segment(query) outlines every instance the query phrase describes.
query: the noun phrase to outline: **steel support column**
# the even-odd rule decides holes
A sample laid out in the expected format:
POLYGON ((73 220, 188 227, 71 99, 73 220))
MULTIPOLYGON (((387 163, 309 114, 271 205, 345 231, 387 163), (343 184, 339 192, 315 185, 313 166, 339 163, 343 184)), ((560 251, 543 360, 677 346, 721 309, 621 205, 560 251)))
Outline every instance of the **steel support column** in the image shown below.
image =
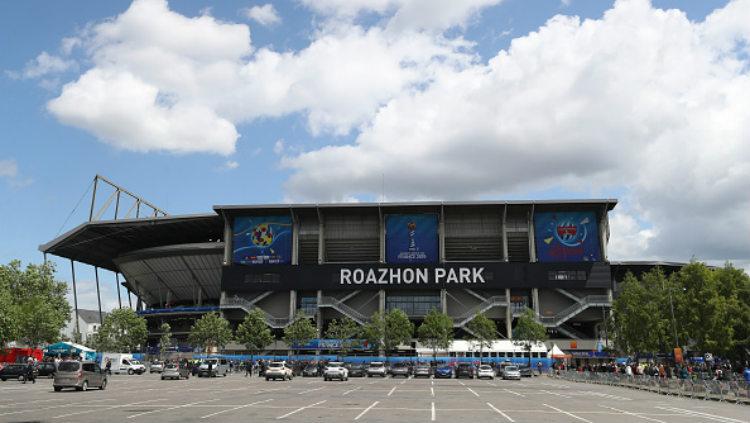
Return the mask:
POLYGON ((119 308, 122 308, 122 304, 120 288, 119 275, 116 271, 115 273, 116 281, 116 287, 117 291, 119 308))
POLYGON ((99 282, 98 267, 95 266, 95 277, 97 293, 98 307, 99 314, 100 318, 100 322, 98 323, 102 324, 103 322, 103 316, 101 303, 100 288, 99 282))
POLYGON ((71 272, 72 276, 73 294, 74 303, 75 319, 75 323, 76 331, 80 336, 79 317, 79 312, 77 300, 76 278, 75 273, 74 262, 71 258, 71 272))
POLYGON ((509 340, 512 340, 512 316, 511 301, 510 289, 506 288, 505 292, 506 298, 506 335, 509 340))

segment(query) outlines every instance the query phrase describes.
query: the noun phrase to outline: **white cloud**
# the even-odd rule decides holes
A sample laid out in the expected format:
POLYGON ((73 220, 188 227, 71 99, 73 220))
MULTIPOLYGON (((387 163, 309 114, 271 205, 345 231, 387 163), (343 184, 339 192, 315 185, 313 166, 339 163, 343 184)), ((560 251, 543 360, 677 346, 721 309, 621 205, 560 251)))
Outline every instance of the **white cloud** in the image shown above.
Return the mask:
POLYGON ((389 183, 388 198, 474 198, 510 195, 556 187, 571 190, 623 189, 628 201, 620 206, 624 214, 614 213, 612 257, 711 258, 734 259, 748 258, 750 227, 750 195, 746 194, 750 171, 750 153, 747 136, 750 132, 750 67, 744 49, 750 40, 745 22, 750 21, 750 1, 736 0, 701 22, 692 22, 680 11, 655 9, 645 0, 621 0, 600 19, 582 21, 575 17, 556 16, 535 32, 513 40, 510 49, 498 53, 489 63, 436 69, 431 81, 424 90, 404 90, 387 102, 351 145, 329 146, 284 158, 283 164, 295 172, 286 184, 290 199, 339 200, 348 196, 379 192, 383 172, 389 183), (638 225, 635 215, 647 226, 638 225))
POLYGON ((224 163, 221 168, 223 170, 233 170, 238 168, 239 167, 239 163, 238 162, 233 160, 229 160, 224 163))
POLYGON ((11 77, 17 79, 34 79, 46 76, 52 74, 58 74, 77 67, 75 60, 66 59, 43 51, 34 59, 26 63, 22 71, 8 71, 7 74, 11 77))
POLYGON ((279 155, 283 153, 285 148, 285 144, 283 139, 279 139, 274 143, 274 147, 273 150, 275 154, 279 155))
POLYGON ((255 6, 243 9, 242 12, 246 17, 264 26, 271 26, 279 24, 281 22, 281 18, 273 5, 269 3, 262 6, 255 6))
POLYGON ((7 178, 11 179, 16 177, 18 173, 18 167, 16 161, 12 159, 2 159, 0 162, 0 177, 7 178))

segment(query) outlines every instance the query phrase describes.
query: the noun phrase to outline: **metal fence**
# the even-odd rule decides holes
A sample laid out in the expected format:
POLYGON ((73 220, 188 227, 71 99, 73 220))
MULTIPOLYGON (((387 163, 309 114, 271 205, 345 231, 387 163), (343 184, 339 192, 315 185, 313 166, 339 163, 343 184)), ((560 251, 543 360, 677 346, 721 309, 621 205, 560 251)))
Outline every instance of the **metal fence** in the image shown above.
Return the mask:
POLYGON ((711 399, 721 401, 727 401, 741 404, 750 405, 750 384, 742 380, 730 381, 691 379, 663 378, 656 376, 635 375, 631 376, 619 373, 564 371, 563 371, 553 373, 553 377, 568 381, 626 387, 633 389, 644 390, 666 395, 670 395, 707 400, 711 399))

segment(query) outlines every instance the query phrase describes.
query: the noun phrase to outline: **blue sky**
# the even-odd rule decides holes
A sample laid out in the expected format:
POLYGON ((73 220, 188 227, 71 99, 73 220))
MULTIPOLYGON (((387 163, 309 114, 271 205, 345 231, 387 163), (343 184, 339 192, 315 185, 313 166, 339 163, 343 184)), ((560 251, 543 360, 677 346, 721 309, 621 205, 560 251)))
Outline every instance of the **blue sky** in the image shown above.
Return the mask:
MULTIPOLYGON (((602 138, 612 127, 597 127, 599 118, 558 125, 565 115, 546 121, 513 120, 501 112, 504 106, 482 96, 491 93, 523 108, 535 90, 554 92, 554 87, 542 89, 540 81, 557 78, 570 65, 577 74, 574 102, 550 93, 549 102, 563 101, 575 108, 580 96, 594 90, 593 101, 612 106, 624 103, 607 89, 586 85, 611 67, 605 60, 631 53, 620 50, 629 40, 613 35, 612 50, 589 55, 585 66, 545 59, 527 68, 530 59, 568 48, 581 53, 575 43, 590 29, 609 37, 624 20, 647 29, 663 25, 653 44, 680 45, 679 39, 665 40, 668 25, 675 25, 675 32, 719 33, 700 29, 707 15, 727 5, 727 1, 656 1, 640 7, 620 6, 609 20, 603 18, 614 2, 589 0, 545 1, 506 0, 449 16, 447 25, 427 16, 425 26, 410 27, 412 19, 397 32, 398 15, 408 16, 408 8, 399 1, 381 9, 366 4, 350 15, 298 1, 272 2, 280 23, 262 25, 245 11, 266 1, 171 1, 163 18, 211 16, 210 26, 227 33, 227 39, 238 39, 222 24, 235 23, 249 28, 251 51, 236 58, 238 68, 249 62, 261 63, 259 51, 268 50, 289 63, 275 72, 255 76, 260 89, 280 82, 271 78, 287 69, 293 69, 282 81, 298 78, 294 86, 311 84, 299 98, 261 99, 251 94, 237 102, 259 112, 234 112, 232 100, 213 99, 211 93, 199 95, 149 79, 153 69, 134 70, 116 44, 144 47, 119 16, 132 6, 129 1, 7 2, 0 4, 0 207, 0 261, 41 261, 38 245, 86 220, 88 196, 62 229, 61 227, 97 172, 139 194, 173 214, 209 212, 212 204, 377 199, 382 176, 386 174, 387 198, 516 198, 615 197, 623 199, 619 226, 628 245, 615 245, 621 257, 689 259, 691 254, 713 260, 746 260, 747 240, 724 249, 715 246, 732 230, 709 228, 719 239, 670 254, 656 239, 673 232, 668 217, 681 207, 679 200, 660 202, 658 189, 603 169, 580 172, 592 162, 618 162, 619 145, 641 135, 648 139, 632 153, 622 153, 622 160, 631 160, 647 149, 655 155, 665 146, 648 143, 665 137, 647 113, 628 128, 643 126, 643 132, 621 134, 600 152, 597 143, 578 145, 576 141, 593 133, 602 138), (76 83, 92 69, 126 70, 156 88, 168 102, 190 97, 190 106, 210 107, 238 133, 237 141, 218 140, 234 152, 200 145, 200 136, 187 152, 156 139, 139 149, 129 147, 136 141, 97 117, 94 121, 76 111, 78 96, 54 111, 47 107, 51 100, 63 97, 63 85, 76 83), (435 140, 434 151, 419 153, 415 171, 388 168, 401 157, 388 145, 401 117, 433 132, 437 123, 409 115, 425 98, 444 99, 451 81, 481 81, 490 74, 494 83, 512 74, 515 85, 489 85, 475 94, 493 106, 498 122, 520 122, 543 129, 544 140, 589 124, 592 129, 576 135, 569 145, 581 152, 568 169, 554 167, 557 157, 568 161, 565 145, 551 147, 548 157, 542 142, 528 152, 518 145, 492 145, 490 141, 537 136, 529 128, 514 134, 506 126, 489 135, 470 122, 449 140, 431 136, 408 148, 416 151, 435 140), (407 53, 393 60, 406 71, 403 81, 361 93, 352 92, 353 99, 319 98, 332 90, 316 83, 337 70, 315 62, 316 53, 302 61, 304 51, 325 38, 331 43, 357 31, 377 37, 383 32, 387 51, 403 49, 407 53), (556 168, 535 173, 533 182, 514 182, 511 174, 497 174, 479 157, 458 158, 457 176, 445 171, 436 179, 440 150, 457 157, 450 149, 458 145, 498 155, 498 168, 516 166, 509 156, 532 157, 529 167, 556 168), (593 30, 582 24, 548 25, 554 15, 575 16, 599 23, 593 30), (107 20, 118 26, 120 35, 96 38, 98 25, 107 20), (41 68, 37 58, 43 51, 62 62, 57 69, 41 68), (662 20, 659 9, 679 8, 687 17, 662 20), (540 66, 549 66, 547 78, 531 79, 540 66), (80 40, 68 53, 63 46, 65 38, 80 40), (278 111, 266 112, 265 105, 278 100, 278 111), (423 59, 421 53, 432 48, 441 52, 423 59), (343 121, 336 120, 354 108, 359 112, 343 121), (474 164, 489 169, 474 175, 474 164), (479 185, 479 189, 461 190, 461 185, 479 185), (103 60, 98 53, 121 55, 103 60), (331 182, 324 175, 335 166, 331 182), (431 181, 409 186, 417 178, 431 181), (544 27, 546 35, 530 36, 544 27), (503 182, 492 188, 492 177, 503 182)), ((712 180, 721 169, 707 161, 705 172, 694 175, 696 180, 712 180)), ((658 70, 638 77, 639 88, 661 79, 658 70)), ((730 85, 747 76, 747 66, 718 83, 730 85)), ((361 87, 386 76, 376 72, 352 86, 361 87)), ((359 60, 342 48, 340 58, 343 64, 359 60)), ((93 273, 81 265, 80 278, 90 282, 93 273)), ((740 154, 736 169, 745 173, 746 156, 740 154)), ((116 299, 111 288, 104 292, 106 305, 116 299)), ((60 278, 68 280, 69 265, 62 263, 60 278)), ((545 117, 543 97, 533 110, 545 117)), ((720 42, 706 35, 707 51, 720 42)), ((747 52, 737 51, 735 59, 747 62, 747 52)), ((717 72, 692 75, 701 82, 717 72)), ((709 208, 713 197, 695 196, 709 208)), ((669 86, 664 91, 676 96, 680 89, 669 86)), ((746 11, 746 1, 737 1, 737 10, 746 11)), ((745 210, 748 201, 740 201, 738 210, 745 210)), ((685 80, 686 87, 696 85, 695 80, 685 80)), ((716 27, 734 28, 729 21, 716 27)), ((639 115, 632 106, 626 114, 639 115)), ((627 78, 617 72, 612 78, 627 78)), ((451 109, 446 105, 435 113, 451 109)))

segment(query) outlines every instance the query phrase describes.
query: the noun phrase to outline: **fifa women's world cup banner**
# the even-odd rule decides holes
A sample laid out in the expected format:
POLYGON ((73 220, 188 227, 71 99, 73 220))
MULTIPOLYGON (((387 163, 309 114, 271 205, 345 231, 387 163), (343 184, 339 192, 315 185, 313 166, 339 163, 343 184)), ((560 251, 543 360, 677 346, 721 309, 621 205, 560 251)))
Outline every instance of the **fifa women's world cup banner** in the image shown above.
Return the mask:
POLYGON ((233 262, 239 264, 290 264, 292 252, 292 221, 289 215, 283 216, 242 216, 234 218, 233 235, 233 262))
POLYGON ((535 241, 538 261, 543 262, 601 261, 599 232, 595 212, 539 212, 534 214, 535 241))
POLYGON ((438 236, 437 232, 438 220, 437 214, 390 214, 385 216, 386 230, 386 259, 388 263, 436 263, 438 259, 438 236))

